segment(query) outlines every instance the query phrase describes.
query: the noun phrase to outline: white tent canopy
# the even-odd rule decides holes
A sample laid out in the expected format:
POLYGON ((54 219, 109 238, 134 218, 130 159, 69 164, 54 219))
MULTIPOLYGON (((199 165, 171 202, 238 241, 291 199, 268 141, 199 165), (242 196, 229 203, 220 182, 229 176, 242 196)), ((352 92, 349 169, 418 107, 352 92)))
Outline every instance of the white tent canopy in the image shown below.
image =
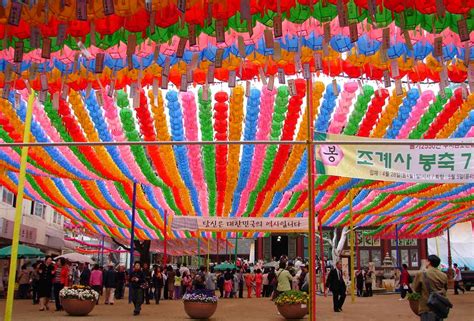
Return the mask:
MULTIPOLYGON (((451 252, 453 263, 457 263, 460 268, 466 266, 473 270, 474 270, 474 222, 468 222, 455 225, 450 230, 451 252)), ((446 267, 448 266, 448 255, 447 232, 444 232, 442 236, 428 240, 428 248, 429 254, 437 254, 441 259, 442 265, 446 267)))

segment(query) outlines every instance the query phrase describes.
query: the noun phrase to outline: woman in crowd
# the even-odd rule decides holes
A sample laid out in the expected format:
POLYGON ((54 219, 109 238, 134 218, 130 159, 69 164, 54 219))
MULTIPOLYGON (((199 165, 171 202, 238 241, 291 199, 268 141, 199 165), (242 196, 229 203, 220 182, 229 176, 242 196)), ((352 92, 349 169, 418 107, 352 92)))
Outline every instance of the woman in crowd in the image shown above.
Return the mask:
POLYGON ((182 294, 184 295, 186 293, 192 291, 192 286, 193 284, 191 275, 185 271, 183 272, 182 283, 184 291, 182 294))
POLYGON ((366 266, 365 273, 365 281, 366 295, 370 297, 373 295, 372 288, 372 278, 373 272, 367 267, 366 266))
POLYGON ((220 272, 217 276, 217 286, 220 292, 220 298, 223 298, 224 296, 224 281, 225 283, 224 277, 224 273, 220 272))
POLYGON ((225 298, 229 298, 231 294, 233 285, 233 278, 229 268, 227 270, 224 276, 224 296, 225 298))
POLYGON ((161 292, 164 284, 163 275, 161 272, 161 268, 156 265, 155 264, 152 279, 152 285, 154 289, 154 295, 156 304, 159 304, 161 297, 161 292))
POLYGON ((286 270, 286 262, 284 261, 280 261, 278 270, 276 273, 277 280, 278 282, 276 290, 274 293, 274 298, 275 298, 281 293, 286 292, 291 290, 291 285, 293 277, 292 276, 288 270, 286 270))
POLYGON ((213 268, 211 268, 210 271, 207 272, 205 278, 205 282, 206 288, 214 293, 216 288, 216 283, 217 279, 215 274, 213 268))
POLYGON ((261 297, 262 291, 262 287, 263 277, 260 269, 257 269, 254 277, 255 279, 255 289, 256 297, 259 298, 261 297))
POLYGON ((172 301, 173 297, 178 298, 179 298, 179 293, 181 285, 181 278, 179 273, 175 273, 170 265, 167 268, 167 273, 168 293, 168 299, 172 301), (176 281, 177 277, 179 281, 179 287, 177 291, 176 290, 175 285, 176 287, 176 281), (175 293, 175 296, 173 296, 173 293, 175 293))
POLYGON ((245 282, 247 290, 247 297, 249 298, 253 297, 251 295, 253 287, 254 277, 255 276, 251 273, 250 269, 247 269, 245 274, 244 275, 245 282))
POLYGON ((268 275, 268 288, 266 293, 266 297, 271 297, 275 289, 274 285, 276 284, 276 279, 275 268, 273 267, 271 267, 269 272, 268 275))
POLYGON ((145 282, 145 276, 141 268, 141 262, 135 262, 133 271, 130 274, 130 278, 129 278, 131 286, 130 289, 131 293, 132 301, 134 305, 134 310, 133 315, 140 315, 141 307, 144 301, 144 291, 143 287, 145 282))
POLYGON ((18 273, 17 281, 19 285, 18 291, 18 295, 19 299, 25 299, 28 297, 28 293, 30 288, 30 273, 27 269, 27 264, 23 264, 21 267, 21 270, 19 274, 18 273))
POLYGON ((400 287, 401 299, 404 299, 407 293, 411 293, 413 292, 410 286, 411 281, 411 277, 408 271, 408 267, 406 263, 402 265, 402 270, 400 278, 400 287))
POLYGON ((362 297, 363 296, 364 280, 364 271, 361 269, 359 269, 356 273, 356 279, 357 295, 358 297, 362 297))
POLYGON ((268 273, 269 272, 267 268, 265 268, 262 275, 262 287, 263 285, 262 291, 262 295, 263 297, 267 297, 268 290, 269 286, 268 273))
MULTIPOLYGON (((103 284, 103 274, 98 264, 96 264, 91 272, 90 281, 90 286, 101 295, 102 294, 103 284)), ((96 304, 99 304, 99 300, 97 300, 96 304)))
POLYGON ((52 263, 52 259, 49 255, 45 259, 44 263, 41 263, 38 269, 39 278, 38 285, 38 293, 40 300, 40 311, 49 310, 49 306, 48 305, 52 290, 52 283, 54 276, 54 267, 52 263))
POLYGON ((231 297, 236 298, 239 290, 239 283, 240 281, 239 276, 237 272, 238 271, 234 269, 232 273, 232 278, 233 284, 232 293, 231 297))

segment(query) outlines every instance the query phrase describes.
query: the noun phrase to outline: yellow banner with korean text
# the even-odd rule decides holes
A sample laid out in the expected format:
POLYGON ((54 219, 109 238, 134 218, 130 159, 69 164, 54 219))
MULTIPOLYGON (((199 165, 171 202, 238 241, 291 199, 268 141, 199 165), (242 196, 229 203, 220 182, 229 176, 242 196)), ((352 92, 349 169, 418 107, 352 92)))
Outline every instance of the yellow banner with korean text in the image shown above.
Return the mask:
POLYGON ((315 138, 320 141, 334 142, 334 144, 316 145, 316 169, 318 174, 373 180, 401 182, 436 183, 474 183, 474 138, 434 140, 403 140, 381 139, 317 133, 315 138))

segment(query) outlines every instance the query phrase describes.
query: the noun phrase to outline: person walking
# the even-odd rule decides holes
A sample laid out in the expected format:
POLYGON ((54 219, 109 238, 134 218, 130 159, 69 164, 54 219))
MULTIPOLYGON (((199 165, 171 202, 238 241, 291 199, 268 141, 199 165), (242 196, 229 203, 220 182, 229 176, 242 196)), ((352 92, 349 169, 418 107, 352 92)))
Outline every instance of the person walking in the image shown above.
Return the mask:
POLYGON ((219 272, 217 276, 217 287, 219 290, 220 294, 220 298, 223 298, 224 296, 224 282, 225 282, 224 278, 224 274, 223 272, 219 272))
POLYGON ((356 273, 356 278, 357 296, 359 297, 363 297, 364 291, 364 271, 361 269, 359 269, 356 273))
POLYGON ((154 293, 155 303, 158 304, 160 303, 161 295, 162 290, 164 283, 163 275, 159 266, 155 266, 154 269, 152 279, 152 285, 154 289, 154 293))
POLYGON ((286 269, 286 261, 282 260, 281 260, 279 264, 279 268, 276 274, 277 285, 273 295, 273 298, 277 298, 279 294, 286 292, 291 290, 291 288, 293 277, 290 272, 286 269))
POLYGON ((141 311, 141 307, 144 301, 144 291, 143 287, 145 282, 145 276, 142 270, 141 262, 136 261, 134 264, 133 272, 132 270, 129 277, 130 283, 130 289, 131 293, 132 301, 134 305, 134 309, 133 314, 135 315, 139 315, 141 311))
POLYGON ((372 287, 373 281, 373 274, 374 272, 368 269, 370 268, 366 267, 365 272, 365 280, 366 296, 371 297, 373 296, 373 291, 372 287))
POLYGON ((109 263, 108 268, 103 274, 103 285, 105 288, 105 304, 109 304, 112 305, 114 304, 115 292, 117 284, 117 272, 115 271, 113 263, 109 263))
POLYGON ((48 304, 51 297, 52 291, 52 287, 53 279, 55 275, 54 266, 52 263, 52 259, 49 255, 45 259, 44 263, 41 263, 38 269, 39 278, 38 285, 38 295, 40 299, 40 311, 49 310, 48 304))
POLYGON ((342 267, 342 263, 340 261, 336 263, 336 267, 331 270, 329 274, 326 282, 326 286, 333 294, 333 308, 334 312, 342 312, 342 307, 344 303, 346 296, 346 284, 343 277, 342 267))
POLYGON ((431 292, 436 292, 446 297, 448 286, 448 282, 447 275, 438 269, 441 262, 440 258, 435 255, 428 255, 428 264, 425 272, 422 271, 417 274, 413 283, 413 290, 421 295, 419 302, 419 309, 420 321, 442 321, 444 320, 437 315, 428 307, 427 303, 431 292))
POLYGON ((257 298, 261 298, 262 294, 262 290, 263 276, 260 269, 257 269, 254 277, 255 279, 255 290, 256 296, 257 298))
POLYGON ((37 262, 32 265, 33 270, 31 273, 31 279, 32 297, 33 305, 40 303, 39 302, 39 294, 38 290, 39 284, 38 286, 39 279, 39 275, 38 270, 41 263, 42 262, 37 262))
POLYGON ((269 269, 265 268, 263 273, 262 276, 262 295, 263 297, 267 297, 269 285, 268 274, 268 270, 269 269))
POLYGON ((54 271, 54 278, 53 287, 56 311, 62 311, 62 307, 59 294, 62 289, 69 284, 69 267, 66 262, 65 258, 59 258, 56 264, 54 271))
MULTIPOLYGON (((101 270, 100 269, 98 264, 96 264, 93 269, 90 276, 90 285, 93 289, 99 293, 99 296, 102 295, 103 285, 103 274, 101 270)), ((96 304, 99 304, 99 300, 97 298, 96 304)))
POLYGON ((119 265, 118 270, 116 274, 116 284, 115 295, 115 299, 120 300, 118 299, 123 299, 126 280, 125 266, 119 265))
POLYGON ((27 264, 23 264, 21 267, 20 273, 18 274, 17 281, 19 285, 18 292, 18 298, 21 299, 27 299, 29 290, 30 288, 30 273, 27 268, 27 264))
POLYGON ((402 265, 402 270, 400 278, 400 286, 401 300, 405 299, 407 293, 411 293, 413 292, 410 286, 411 280, 412 282, 411 277, 408 271, 408 267, 406 263, 402 265))
POLYGON ((214 293, 216 289, 216 283, 217 279, 215 274, 213 268, 211 267, 210 271, 207 272, 205 276, 205 281, 206 289, 210 291, 214 294, 214 293))
POLYGON ((273 267, 271 267, 269 272, 268 275, 268 287, 266 295, 266 297, 271 297, 275 289, 276 279, 275 268, 273 267))
POLYGON ((231 296, 233 285, 233 277, 229 269, 228 268, 224 276, 224 297, 226 298, 230 298, 231 296))
POLYGON ((143 266, 142 270, 145 276, 144 291, 144 296, 146 305, 148 305, 150 304, 150 300, 152 293, 151 285, 152 281, 152 271, 151 271, 148 263, 146 261, 144 264, 143 262, 143 266))
POLYGON ((454 266, 454 294, 457 295, 459 294, 459 290, 460 290, 464 293, 463 294, 465 293, 465 289, 459 285, 462 280, 462 275, 457 263, 454 263, 453 268, 454 266))
POLYGON ((90 280, 91 272, 89 268, 89 263, 85 262, 80 277, 80 284, 84 286, 89 286, 90 284, 90 280))
POLYGON ((168 298, 169 300, 178 299, 180 298, 181 284, 182 279, 179 271, 178 269, 175 273, 170 265, 169 267, 168 265, 167 272, 168 294, 168 298))
POLYGON ((233 284, 231 297, 233 298, 237 298, 238 293, 239 289, 239 283, 240 281, 239 276, 236 269, 235 268, 232 272, 232 278, 233 284))

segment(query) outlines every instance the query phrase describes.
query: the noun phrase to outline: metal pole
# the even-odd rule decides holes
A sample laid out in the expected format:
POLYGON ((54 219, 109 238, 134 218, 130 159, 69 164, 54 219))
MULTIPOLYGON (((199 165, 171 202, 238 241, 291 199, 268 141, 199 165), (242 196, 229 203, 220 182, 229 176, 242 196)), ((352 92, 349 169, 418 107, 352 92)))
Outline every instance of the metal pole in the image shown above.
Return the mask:
POLYGON ((324 296, 326 297, 326 281, 325 283, 326 277, 325 257, 324 248, 323 229, 322 223, 321 219, 318 214, 319 220, 319 224, 320 244, 320 249, 321 261, 322 279, 324 296))
POLYGON ((199 235, 198 240, 198 269, 201 265, 201 238, 199 235))
MULTIPOLYGON (((20 171, 18 181, 18 187, 17 200, 15 212, 13 232, 11 251, 8 283, 7 298, 5 308, 5 312, 4 321, 11 321, 12 317, 14 297, 16 273, 17 267, 19 240, 20 242, 20 231, 22 216, 24 189, 26 174, 28 147, 24 146, 21 151, 20 171)), ((29 143, 30 139, 30 132, 32 115, 35 96, 33 91, 31 91, 28 98, 26 114, 23 137, 23 143, 29 143)))
POLYGON ((396 239, 396 263, 398 268, 402 267, 401 266, 400 254, 399 249, 399 239, 398 228, 398 224, 395 225, 396 239))
POLYGON ((308 108, 307 127, 307 139, 308 167, 308 209, 309 231, 310 236, 309 241, 309 282, 310 286, 309 293, 309 304, 310 309, 309 312, 309 321, 316 321, 316 252, 315 247, 316 239, 315 235, 316 231, 314 211, 313 209, 314 203, 314 185, 313 168, 314 164, 313 145, 313 117, 312 94, 312 80, 310 76, 306 83, 307 87, 307 104, 308 108))
POLYGON ((237 266, 238 246, 238 232, 236 232, 235 245, 234 254, 235 258, 234 262, 237 266))
POLYGON ((103 267, 104 263, 104 241, 105 243, 104 239, 106 237, 103 235, 102 234, 101 247, 101 264, 103 267))
POLYGON ((207 271, 209 271, 210 265, 210 244, 211 240, 208 236, 207 241, 207 271))
MULTIPOLYGON (((134 232, 135 228, 135 224, 136 204, 136 190, 137 186, 136 182, 133 183, 132 204, 132 215, 131 230, 130 235, 131 233, 130 246, 130 274, 133 270, 134 260, 134 242, 135 234, 134 232)), ((130 291, 131 287, 129 287, 129 303, 131 303, 132 299, 132 297, 130 291)))
POLYGON ((355 235, 354 231, 353 210, 352 211, 353 203, 353 193, 352 188, 349 193, 350 197, 349 209, 350 221, 350 250, 351 262, 350 269, 351 277, 350 275, 351 283, 351 302, 354 303, 355 301, 355 275, 354 268, 355 264, 354 251, 355 235))
POLYGON ((166 266, 167 262, 167 210, 165 210, 164 213, 164 227, 163 231, 164 237, 163 250, 163 265, 166 266))

